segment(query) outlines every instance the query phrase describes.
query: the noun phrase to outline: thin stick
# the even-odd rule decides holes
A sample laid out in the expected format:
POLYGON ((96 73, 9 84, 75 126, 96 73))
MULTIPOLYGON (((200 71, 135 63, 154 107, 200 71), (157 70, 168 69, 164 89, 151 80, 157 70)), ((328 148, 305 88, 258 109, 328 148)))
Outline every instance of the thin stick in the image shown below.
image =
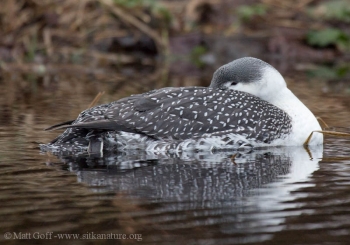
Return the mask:
POLYGON ((339 132, 331 131, 320 131, 319 130, 315 131, 311 132, 311 133, 308 137, 304 143, 304 146, 308 145, 314 132, 322 133, 323 134, 337 136, 346 137, 350 137, 350 133, 339 132))
POLYGON ((235 159, 238 154, 239 153, 237 153, 233 154, 230 158, 232 163, 236 165, 235 159))
POLYGON ((322 122, 324 124, 325 128, 329 128, 328 124, 320 117, 316 117, 317 119, 318 120, 322 122))
POLYGON ((310 160, 314 159, 313 158, 311 151, 309 149, 308 145, 304 144, 303 146, 309 156, 310 160))
POLYGON ((102 96, 103 94, 104 96, 105 91, 101 91, 103 92, 100 92, 96 95, 94 99, 90 104, 88 108, 91 108, 96 105, 102 96))
POLYGON ((350 133, 339 132, 333 131, 313 131, 316 132, 321 133, 329 135, 338 136, 346 137, 350 137, 350 133))

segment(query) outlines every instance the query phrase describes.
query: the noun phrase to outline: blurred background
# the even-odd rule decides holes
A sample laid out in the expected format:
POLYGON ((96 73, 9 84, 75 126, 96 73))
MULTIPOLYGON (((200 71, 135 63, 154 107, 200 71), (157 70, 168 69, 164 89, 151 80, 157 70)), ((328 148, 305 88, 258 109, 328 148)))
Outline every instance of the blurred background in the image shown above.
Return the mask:
POLYGON ((7 121, 16 106, 26 110, 41 107, 40 114, 52 110, 62 102, 64 108, 72 107, 79 111, 85 108, 99 91, 107 91, 101 102, 108 102, 133 93, 138 93, 165 86, 178 86, 209 85, 214 69, 234 59, 245 56, 254 56, 265 60, 274 66, 285 76, 288 83, 301 92, 296 92, 306 104, 332 123, 333 117, 326 115, 330 108, 349 118, 344 107, 349 104, 350 85, 349 81, 350 71, 350 3, 345 0, 298 0, 294 1, 282 0, 245 0, 166 0, 162 1, 150 0, 2 0, 0 15, 0 85, 3 89, 0 93, 0 120, 7 121), (300 81, 311 83, 312 91, 305 92, 305 84, 300 81), (324 97, 323 107, 319 102, 319 96, 324 97), (54 99, 65 97, 61 102, 54 99))

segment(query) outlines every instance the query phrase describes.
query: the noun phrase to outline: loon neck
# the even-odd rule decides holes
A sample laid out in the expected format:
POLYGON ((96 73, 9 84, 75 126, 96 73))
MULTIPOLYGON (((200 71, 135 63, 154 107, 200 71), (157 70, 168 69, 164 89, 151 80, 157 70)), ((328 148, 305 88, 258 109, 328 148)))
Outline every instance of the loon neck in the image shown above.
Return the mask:
MULTIPOLYGON (((291 117, 293 126, 293 132, 295 140, 299 144, 303 144, 307 138, 311 133, 316 130, 321 130, 321 128, 318 121, 314 115, 294 94, 286 87, 279 93, 269 100, 269 102, 278 107, 287 113, 291 117)), ((311 138, 312 144, 320 144, 323 142, 323 138, 322 134, 318 133, 311 138)))
POLYGON ((312 114, 312 112, 294 95, 286 86, 282 91, 277 94, 276 94, 271 98, 267 101, 278 107, 287 113, 292 119, 294 121, 300 118, 304 118, 306 116, 312 118, 316 117, 312 114))

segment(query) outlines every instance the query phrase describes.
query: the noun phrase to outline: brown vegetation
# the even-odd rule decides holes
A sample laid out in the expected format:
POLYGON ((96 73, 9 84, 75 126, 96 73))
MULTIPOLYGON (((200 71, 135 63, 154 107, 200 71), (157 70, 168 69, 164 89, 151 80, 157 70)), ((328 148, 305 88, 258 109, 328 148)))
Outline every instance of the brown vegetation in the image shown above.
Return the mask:
MULTIPOLYGON (((327 12, 331 5, 324 5, 329 1, 304 0, 290 1, 264 0, 260 1, 194 0, 189 1, 95 0, 3 0, 0 12, 0 47, 1 69, 5 70, 44 71, 53 72, 55 68, 46 67, 47 64, 83 64, 95 67, 108 65, 143 64, 153 64, 155 55, 168 54, 169 50, 174 54, 182 53, 176 47, 176 37, 183 36, 200 35, 193 44, 189 39, 183 46, 189 45, 189 49, 185 49, 187 54, 197 46, 204 44, 210 51, 217 52, 212 44, 212 35, 220 35, 221 39, 238 37, 259 39, 263 46, 263 51, 288 58, 312 60, 331 60, 341 52, 348 52, 342 43, 336 39, 324 44, 322 49, 315 49, 306 43, 309 30, 321 30, 325 27, 333 27, 342 28, 341 20, 336 20, 327 12), (43 67, 31 67, 32 63, 46 65, 43 67), (168 46, 175 43, 174 47, 168 46)), ((314 41, 311 36, 310 42, 316 47, 322 45, 314 41)), ((335 13, 336 17, 342 15, 335 13)))
POLYGON ((127 9, 117 5, 110 0, 84 0, 80 1, 70 0, 3 0, 0 12, 0 55, 2 63, 2 69, 19 69, 30 70, 35 68, 28 67, 27 63, 46 64, 65 64, 69 63, 82 64, 90 63, 101 64, 105 63, 121 65, 131 63, 138 59, 142 63, 151 62, 148 56, 135 57, 132 53, 123 51, 136 46, 144 46, 144 50, 139 51, 154 54, 166 47, 165 40, 160 36, 162 26, 156 24, 159 18, 154 15, 147 13, 146 8, 142 9, 133 8, 132 13, 127 9), (139 19, 147 19, 148 23, 139 19))

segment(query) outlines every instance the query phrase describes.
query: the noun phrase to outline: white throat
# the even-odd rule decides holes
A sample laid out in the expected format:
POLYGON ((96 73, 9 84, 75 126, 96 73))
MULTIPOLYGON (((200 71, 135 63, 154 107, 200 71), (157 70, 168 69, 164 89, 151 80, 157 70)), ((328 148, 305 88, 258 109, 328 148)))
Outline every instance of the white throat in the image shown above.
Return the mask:
MULTIPOLYGON (((269 99, 268 102, 278 107, 284 111, 292 118, 292 122, 293 126, 292 133, 288 140, 292 141, 290 145, 303 145, 303 144, 311 133, 316 130, 322 130, 318 121, 311 111, 307 107, 286 87, 269 99)), ((323 144, 323 135, 320 133, 314 133, 309 144, 312 145, 323 144)))

